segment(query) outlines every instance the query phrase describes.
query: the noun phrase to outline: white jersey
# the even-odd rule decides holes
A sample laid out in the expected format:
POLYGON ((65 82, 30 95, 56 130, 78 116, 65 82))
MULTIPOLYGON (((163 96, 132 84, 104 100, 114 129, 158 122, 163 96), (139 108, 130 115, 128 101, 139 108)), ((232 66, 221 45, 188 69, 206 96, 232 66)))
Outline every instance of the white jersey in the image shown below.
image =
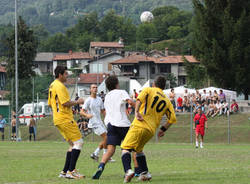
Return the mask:
POLYGON ((101 119, 101 110, 105 109, 104 108, 104 105, 102 99, 99 97, 94 98, 92 97, 88 97, 85 101, 83 107, 83 109, 87 111, 88 114, 92 114, 94 116, 90 119, 89 120, 88 127, 91 128, 92 128, 99 125, 100 123, 103 124, 102 120, 101 119))
POLYGON ((127 116, 126 111, 126 101, 130 98, 128 94, 125 90, 115 89, 107 93, 105 97, 104 106, 106 111, 106 115, 104 121, 106 125, 109 123, 114 126, 119 127, 129 127, 131 123, 130 122, 127 116))

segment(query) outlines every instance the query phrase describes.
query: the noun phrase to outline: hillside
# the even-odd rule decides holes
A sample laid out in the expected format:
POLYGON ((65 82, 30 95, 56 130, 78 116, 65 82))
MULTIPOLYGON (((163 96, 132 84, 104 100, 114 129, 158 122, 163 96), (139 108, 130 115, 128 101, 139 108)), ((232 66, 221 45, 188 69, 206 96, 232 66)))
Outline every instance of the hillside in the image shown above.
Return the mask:
MULTIPOLYGON (((192 0, 69 0, 71 1, 65 0, 23 0, 18 2, 18 14, 21 15, 28 24, 31 25, 43 24, 47 28, 50 33, 54 33, 60 31, 65 31, 69 27, 76 23, 79 17, 87 14, 95 10, 101 18, 110 9, 114 9, 117 13, 125 16, 132 19, 134 23, 139 23, 140 14, 144 11, 148 10, 152 10, 157 7, 164 6, 175 6, 183 10, 192 10, 192 0)), ((0 11, 0 24, 6 24, 14 22, 14 1, 5 0, 1 0, 0 3, 1 8, 0 11)))

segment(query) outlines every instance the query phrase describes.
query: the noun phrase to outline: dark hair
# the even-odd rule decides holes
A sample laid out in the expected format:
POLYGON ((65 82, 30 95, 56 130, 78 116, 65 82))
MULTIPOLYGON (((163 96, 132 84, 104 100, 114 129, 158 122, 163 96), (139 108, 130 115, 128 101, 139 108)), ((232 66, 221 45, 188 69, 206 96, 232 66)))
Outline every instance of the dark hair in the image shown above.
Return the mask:
POLYGON ((113 75, 114 76, 109 76, 105 81, 106 86, 109 91, 114 90, 112 89, 116 89, 116 87, 119 83, 118 78, 117 77, 113 75))
POLYGON ((57 66, 54 71, 55 77, 56 78, 60 77, 59 76, 60 73, 62 76, 67 69, 67 67, 63 66, 57 66))
POLYGON ((33 118, 33 115, 30 116, 33 118))
POLYGON ((166 83, 166 79, 162 76, 160 76, 156 78, 154 82, 156 87, 158 87, 162 89, 162 90, 165 89, 166 83))
POLYGON ((16 118, 16 115, 13 115, 14 118, 16 118))

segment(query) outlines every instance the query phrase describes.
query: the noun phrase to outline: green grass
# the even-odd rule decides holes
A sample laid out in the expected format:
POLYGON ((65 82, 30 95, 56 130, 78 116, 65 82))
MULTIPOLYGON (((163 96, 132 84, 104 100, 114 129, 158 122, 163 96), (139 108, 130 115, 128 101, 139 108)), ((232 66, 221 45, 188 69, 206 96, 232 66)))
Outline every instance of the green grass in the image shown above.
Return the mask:
MULTIPOLYGON (((205 144, 205 149, 195 149, 192 144, 148 143, 145 148, 145 152, 147 156, 148 166, 153 178, 150 183, 159 184, 202 184, 249 184, 250 180, 250 148, 249 144, 228 145, 224 144, 205 144)), ((91 178, 97 167, 97 162, 92 161, 89 156, 91 152, 96 148, 97 142, 91 142, 85 141, 84 147, 78 161, 77 168, 86 175, 86 179, 75 181, 59 178, 57 177, 64 164, 65 155, 68 145, 64 142, 47 141, 29 142, 25 141, 19 142, 0 142, 0 183, 22 184, 26 183, 37 184, 58 183, 56 184, 71 183, 87 183, 115 184, 123 182, 123 171, 120 156, 121 151, 118 148, 114 158, 116 163, 109 163, 106 167, 104 173, 99 181, 93 181, 91 178)), ((140 183, 133 179, 132 183, 140 183)))

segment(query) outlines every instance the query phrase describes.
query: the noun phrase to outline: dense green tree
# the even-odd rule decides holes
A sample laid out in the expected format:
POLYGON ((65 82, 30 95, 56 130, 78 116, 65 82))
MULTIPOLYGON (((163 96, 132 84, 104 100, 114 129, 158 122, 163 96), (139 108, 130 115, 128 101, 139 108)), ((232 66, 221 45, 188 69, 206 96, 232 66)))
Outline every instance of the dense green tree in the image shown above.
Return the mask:
POLYGON ((75 48, 75 47, 71 40, 63 34, 62 33, 58 33, 54 35, 53 36, 48 38, 48 39, 41 43, 41 51, 46 52, 68 52, 70 50, 74 50, 75 48))
MULTIPOLYGON (((30 80, 35 74, 32 69, 34 60, 36 55, 37 43, 37 42, 33 34, 33 31, 29 29, 29 28, 21 17, 19 17, 18 22, 18 68, 19 88, 19 103, 20 107, 22 105, 31 99, 31 94, 26 92, 30 90, 30 89, 32 85, 31 80, 30 80)), ((13 31, 7 39, 6 44, 6 45, 8 49, 6 54, 8 58, 7 62, 7 75, 10 79, 15 77, 15 32, 13 31)))
POLYGON ((202 0, 204 1, 197 0, 193 0, 195 15, 194 19, 195 27, 193 37, 194 42, 192 52, 196 57, 205 67, 210 78, 220 87, 235 90, 244 94, 246 100, 250 92, 250 87, 249 83, 250 79, 250 67, 249 63, 250 59, 250 5, 250 1, 240 0, 202 0))
POLYGON ((157 30, 154 24, 150 23, 142 23, 144 24, 140 24, 137 28, 136 35, 136 40, 137 42, 141 42, 144 43, 149 44, 159 39, 158 37, 157 30))
POLYGON ((6 39, 9 35, 12 30, 13 32, 13 26, 11 25, 1 25, 0 28, 0 57, 5 56, 6 56, 7 52, 7 44, 4 42, 8 41, 6 39))

